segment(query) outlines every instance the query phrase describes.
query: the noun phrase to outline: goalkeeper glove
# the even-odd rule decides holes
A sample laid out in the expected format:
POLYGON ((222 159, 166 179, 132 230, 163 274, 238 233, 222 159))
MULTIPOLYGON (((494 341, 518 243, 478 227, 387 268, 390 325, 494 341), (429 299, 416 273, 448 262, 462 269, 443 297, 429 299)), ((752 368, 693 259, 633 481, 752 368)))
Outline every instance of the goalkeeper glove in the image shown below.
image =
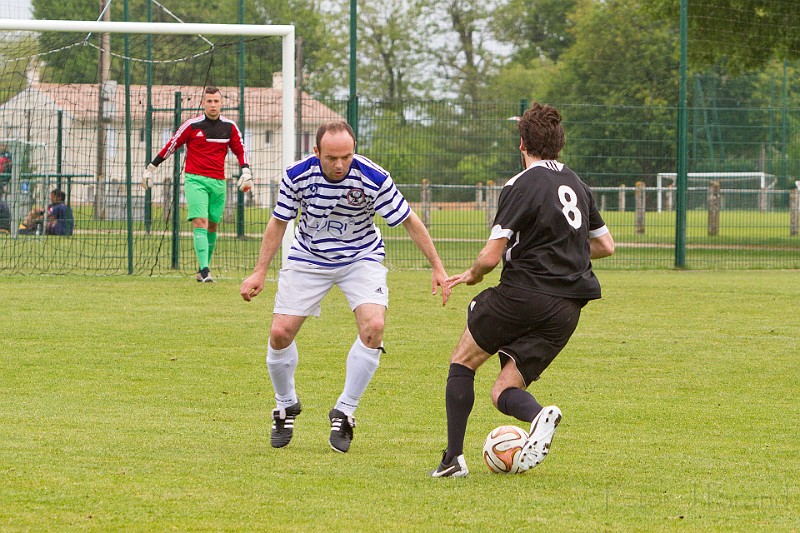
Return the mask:
POLYGON ((249 167, 245 167, 241 169, 241 174, 237 182, 237 186, 239 191, 246 192, 253 188, 254 182, 253 178, 252 173, 249 167))
POLYGON ((141 181, 143 189, 148 189, 152 187, 153 183, 154 174, 156 170, 156 166, 150 163, 145 170, 142 175, 142 181, 141 181))

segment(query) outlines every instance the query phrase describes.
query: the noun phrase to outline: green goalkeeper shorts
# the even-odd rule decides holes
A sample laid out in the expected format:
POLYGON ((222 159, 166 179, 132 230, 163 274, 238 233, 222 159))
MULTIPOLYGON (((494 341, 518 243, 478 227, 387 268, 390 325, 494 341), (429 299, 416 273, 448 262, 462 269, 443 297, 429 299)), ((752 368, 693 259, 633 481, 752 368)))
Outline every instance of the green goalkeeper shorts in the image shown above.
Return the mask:
POLYGON ((188 212, 187 219, 191 221, 195 218, 205 218, 218 224, 223 216, 226 198, 226 180, 210 178, 194 174, 186 173, 184 189, 188 212))

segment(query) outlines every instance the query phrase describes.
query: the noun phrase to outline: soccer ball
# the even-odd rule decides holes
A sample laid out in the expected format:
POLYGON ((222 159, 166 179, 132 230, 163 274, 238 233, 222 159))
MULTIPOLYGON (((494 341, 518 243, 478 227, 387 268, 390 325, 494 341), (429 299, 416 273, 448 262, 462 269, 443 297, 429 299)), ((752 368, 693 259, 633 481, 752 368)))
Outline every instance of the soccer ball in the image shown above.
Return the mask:
POLYGON ((519 460, 522 449, 529 436, 525 430, 519 427, 511 425, 505 425, 493 429, 487 436, 483 448, 483 458, 489 469, 495 473, 509 473, 514 474, 524 472, 521 468, 519 460))

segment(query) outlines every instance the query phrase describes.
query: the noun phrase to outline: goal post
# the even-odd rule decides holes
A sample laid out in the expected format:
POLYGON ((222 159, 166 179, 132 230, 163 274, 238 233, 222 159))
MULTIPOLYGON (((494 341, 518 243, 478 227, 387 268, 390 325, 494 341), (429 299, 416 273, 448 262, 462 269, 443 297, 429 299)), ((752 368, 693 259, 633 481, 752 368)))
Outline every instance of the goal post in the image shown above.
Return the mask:
MULTIPOLYGON (((281 59, 281 164, 283 169, 294 161, 296 137, 295 110, 295 29, 293 25, 216 24, 198 23, 128 22, 83 21, 69 20, 34 20, 0 19, 0 31, 17 32, 58 32, 104 34, 177 35, 268 37, 273 36, 282 38, 281 59)), ((283 240, 283 260, 286 260, 293 232, 291 223, 283 240)), ((130 87, 125 86, 126 100, 130 103, 130 87)), ((129 181, 134 178, 130 175, 126 177, 129 181)))

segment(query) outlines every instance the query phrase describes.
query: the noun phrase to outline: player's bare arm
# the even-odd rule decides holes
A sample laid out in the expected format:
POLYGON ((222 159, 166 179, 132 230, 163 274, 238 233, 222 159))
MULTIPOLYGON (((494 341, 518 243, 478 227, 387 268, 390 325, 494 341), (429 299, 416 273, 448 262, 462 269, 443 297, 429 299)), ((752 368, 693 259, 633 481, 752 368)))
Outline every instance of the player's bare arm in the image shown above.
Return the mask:
POLYGON ((472 266, 467 270, 461 274, 453 276, 447 279, 447 285, 451 289, 457 285, 463 283, 470 285, 474 285, 481 282, 486 274, 490 272, 499 264, 508 239, 506 238, 501 238, 497 239, 490 239, 478 255, 472 266))
POLYGON ((263 236, 258 260, 252 274, 243 281, 240 288, 240 293, 243 299, 249 302, 263 290, 266 274, 270 264, 281 245, 284 234, 289 223, 272 216, 268 223, 263 236))
POLYGON ((408 217, 402 223, 405 229, 418 249, 425 255, 432 267, 432 293, 434 296, 437 292, 440 286, 442 290, 442 302, 443 306, 446 304, 450 294, 450 289, 446 283, 447 275, 442 262, 436 250, 433 242, 427 229, 417 215, 412 211, 408 217))
POLYGON ((590 259, 597 259, 611 256, 615 250, 615 243, 610 232, 608 232, 598 237, 590 239, 590 259))

